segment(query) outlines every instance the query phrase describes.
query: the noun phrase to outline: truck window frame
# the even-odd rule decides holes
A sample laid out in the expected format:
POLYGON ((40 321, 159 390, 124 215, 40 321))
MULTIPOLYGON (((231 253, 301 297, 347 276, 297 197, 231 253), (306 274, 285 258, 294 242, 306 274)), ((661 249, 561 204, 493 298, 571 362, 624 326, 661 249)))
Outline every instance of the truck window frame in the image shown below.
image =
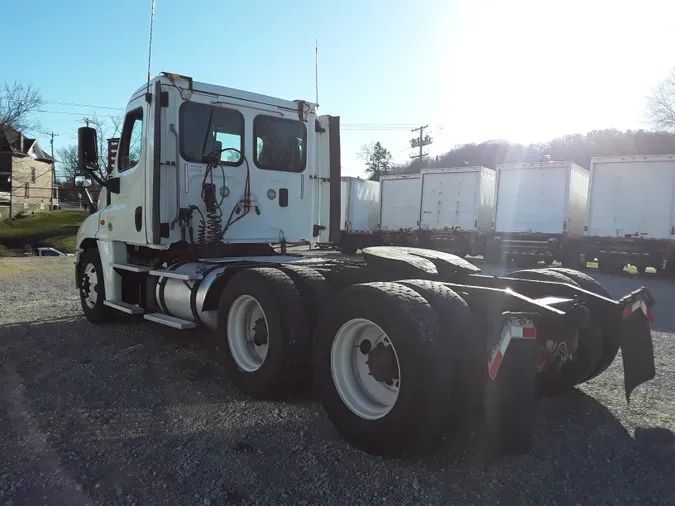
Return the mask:
POLYGON ((253 125, 253 136, 254 144, 253 146, 254 162, 257 167, 264 170, 271 170, 279 172, 297 173, 301 173, 305 171, 307 167, 307 146, 308 142, 307 127, 305 122, 288 118, 283 118, 276 116, 264 114, 259 114, 254 118, 253 125), (275 121, 302 125, 303 134, 302 135, 302 147, 303 151, 302 162, 302 166, 296 170, 282 169, 260 163, 258 149, 258 140, 257 129, 261 120, 265 120, 269 121, 271 119, 275 121))
POLYGON ((142 129, 145 125, 144 118, 143 107, 138 107, 128 112, 125 116, 117 154, 117 167, 118 173, 122 173, 138 165, 141 159, 145 147, 142 136, 141 139, 141 149, 139 153, 139 159, 133 164, 127 166, 123 165, 123 162, 128 162, 129 156, 130 143, 134 124, 140 119, 142 129))
MULTIPOLYGON (((182 134, 186 111, 190 107, 195 107, 212 108, 216 111, 225 111, 225 113, 236 113, 240 128, 238 133, 240 138, 240 144, 239 148, 240 154, 239 160, 235 162, 221 159, 225 152, 221 153, 221 158, 220 162, 222 165, 236 167, 240 166, 244 163, 245 153, 245 141, 246 125, 244 115, 237 109, 208 104, 208 103, 185 101, 179 108, 179 150, 181 158, 187 162, 198 163, 205 163, 203 159, 196 159, 185 152, 185 146, 186 137, 182 134)), ((226 133, 215 130, 216 133, 226 133)), ((213 125, 210 126, 213 132, 213 125)))

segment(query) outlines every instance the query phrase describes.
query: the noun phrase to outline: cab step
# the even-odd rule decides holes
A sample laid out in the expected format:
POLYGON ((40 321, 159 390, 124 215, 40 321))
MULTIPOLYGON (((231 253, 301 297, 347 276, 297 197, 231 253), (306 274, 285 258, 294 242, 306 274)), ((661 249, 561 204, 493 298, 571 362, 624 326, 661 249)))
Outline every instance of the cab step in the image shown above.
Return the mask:
POLYGON ((105 300, 104 305, 128 314, 133 315, 137 315, 145 313, 144 309, 136 305, 130 304, 122 301, 110 300, 105 300))
POLYGON ((152 313, 144 315, 144 319, 157 323, 181 330, 192 329, 196 327, 196 323, 186 320, 185 320, 161 313, 152 313))
POLYGON ((149 273, 152 276, 164 277, 169 278, 177 279, 187 281, 194 281, 203 279, 203 274, 189 274, 179 273, 174 271, 168 270, 150 270, 149 273))
POLYGON ((111 262, 109 266, 118 269, 136 273, 148 273, 151 269, 150 267, 141 265, 129 264, 117 263, 111 262))

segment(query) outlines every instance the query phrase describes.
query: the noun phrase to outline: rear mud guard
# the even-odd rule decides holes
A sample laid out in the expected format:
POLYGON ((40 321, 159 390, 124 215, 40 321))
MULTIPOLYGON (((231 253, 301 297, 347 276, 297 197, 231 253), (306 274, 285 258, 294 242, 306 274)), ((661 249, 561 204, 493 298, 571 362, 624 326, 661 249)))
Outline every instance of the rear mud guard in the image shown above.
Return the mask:
POLYGON ((492 347, 488 355, 487 372, 484 395, 485 447, 485 466, 495 457, 502 455, 527 453, 531 448, 536 416, 536 382, 537 344, 535 323, 539 315, 535 313, 524 313, 504 312, 500 325, 495 325, 491 334, 498 336, 489 340, 492 347))
POLYGON ((635 388, 655 377, 655 363, 653 345, 651 333, 651 323, 653 319, 651 311, 654 301, 649 291, 644 287, 620 299, 621 315, 616 336, 619 338, 624 368, 624 383, 626 399, 630 403, 630 397, 635 388))

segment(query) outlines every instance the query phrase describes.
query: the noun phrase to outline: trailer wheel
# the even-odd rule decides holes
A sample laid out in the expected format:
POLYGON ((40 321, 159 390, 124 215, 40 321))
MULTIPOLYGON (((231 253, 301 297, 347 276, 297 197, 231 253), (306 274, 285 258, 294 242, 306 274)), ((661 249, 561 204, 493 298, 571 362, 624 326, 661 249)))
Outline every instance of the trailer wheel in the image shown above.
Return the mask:
POLYGON ((330 286, 320 272, 312 268, 287 264, 280 267, 280 270, 289 276, 295 284, 301 294, 306 312, 311 332, 315 327, 319 313, 325 302, 331 294, 330 286))
POLYGON ((442 337, 448 340, 448 345, 443 349, 450 354, 446 358, 448 364, 453 364, 453 375, 452 384, 460 387, 447 390, 447 405, 452 407, 450 414, 450 421, 458 420, 477 411, 480 407, 483 397, 486 356, 485 349, 485 341, 481 339, 468 304, 458 293, 439 282, 416 279, 399 281, 397 283, 410 287, 427 300, 438 316, 442 337))
POLYGON ((246 394, 256 398, 278 398, 287 395, 304 383, 309 373, 311 354, 310 332, 303 300, 299 290, 288 275, 275 268, 250 268, 236 273, 224 288, 219 304, 217 335, 222 341, 224 364, 234 384, 246 394))
MULTIPOLYGON (((604 354, 604 342, 602 329, 598 325, 592 324, 588 328, 580 330, 578 338, 577 358, 564 364, 559 372, 551 374, 545 372, 537 375, 537 389, 544 395, 554 395, 570 389, 576 385, 588 380, 601 362, 604 354)), ((582 287, 576 280, 554 269, 536 269, 512 272, 505 277, 557 282, 582 287)))
POLYGON ((80 298, 83 311, 87 319, 93 323, 105 323, 115 320, 115 314, 112 309, 103 304, 106 299, 102 265, 101 261, 97 248, 91 248, 86 250, 80 263, 79 275, 80 279, 80 298))
POLYGON ((447 362, 449 340, 440 338, 438 318, 429 303, 412 289, 397 283, 377 282, 349 286, 337 294, 330 307, 322 311, 314 341, 313 356, 314 376, 324 408, 339 434, 353 446, 371 454, 392 456, 402 454, 439 434, 450 408, 447 402, 447 390, 451 384, 451 364, 447 362))

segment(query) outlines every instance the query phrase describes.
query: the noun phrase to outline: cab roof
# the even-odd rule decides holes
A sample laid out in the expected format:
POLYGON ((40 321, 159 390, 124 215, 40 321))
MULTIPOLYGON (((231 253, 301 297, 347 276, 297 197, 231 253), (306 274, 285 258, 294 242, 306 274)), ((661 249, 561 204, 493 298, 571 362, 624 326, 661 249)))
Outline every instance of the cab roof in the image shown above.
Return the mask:
MULTIPOLYGON (((162 85, 175 86, 187 90, 191 86, 193 92, 214 95, 221 97, 232 98, 245 101, 273 106, 290 110, 297 110, 299 100, 287 100, 242 90, 211 84, 194 81, 189 77, 166 72, 162 72, 161 74, 151 79, 149 85, 151 90, 154 84, 159 81, 162 85)), ((148 84, 146 83, 138 88, 132 95, 133 98, 146 91, 148 84)), ((309 102, 303 101, 310 106, 310 112, 315 112, 316 105, 309 102)))

